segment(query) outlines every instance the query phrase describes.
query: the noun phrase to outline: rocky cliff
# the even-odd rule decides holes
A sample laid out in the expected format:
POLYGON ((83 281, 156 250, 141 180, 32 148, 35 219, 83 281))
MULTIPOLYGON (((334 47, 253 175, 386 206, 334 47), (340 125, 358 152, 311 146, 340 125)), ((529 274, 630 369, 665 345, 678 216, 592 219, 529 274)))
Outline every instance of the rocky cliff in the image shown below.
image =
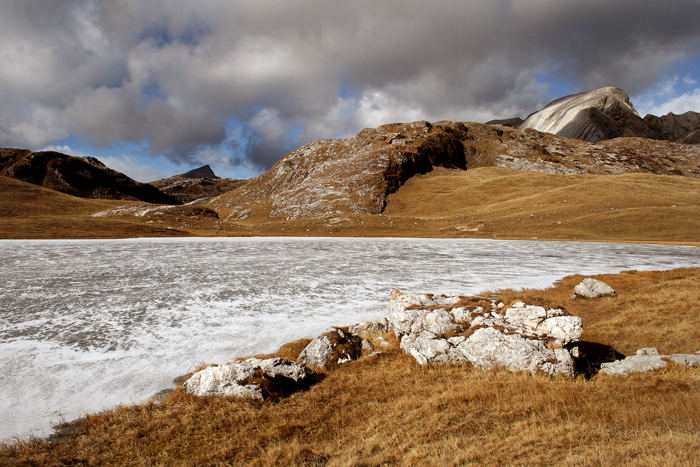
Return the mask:
POLYGON ((140 200, 152 203, 169 204, 179 204, 179 202, 151 185, 137 182, 125 175, 107 167, 94 157, 75 157, 51 151, 34 152, 24 149, 0 148, 0 175, 39 185, 82 198, 140 200))

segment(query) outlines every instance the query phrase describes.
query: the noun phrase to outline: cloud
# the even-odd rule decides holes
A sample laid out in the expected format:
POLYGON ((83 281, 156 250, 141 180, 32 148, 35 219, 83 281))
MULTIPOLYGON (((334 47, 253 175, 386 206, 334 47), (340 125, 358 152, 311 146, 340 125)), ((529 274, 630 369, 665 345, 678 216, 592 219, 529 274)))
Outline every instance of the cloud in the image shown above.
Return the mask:
MULTIPOLYGON (((487 2, 439 2, 386 1, 320 2, 309 0, 263 3, 240 0, 165 1, 91 0, 33 2, 9 0, 0 4, 0 106, 0 146, 41 146, 74 136, 106 148, 117 142, 145 143, 153 156, 165 156, 175 163, 211 160, 267 168, 292 148, 313 139, 349 135, 365 127, 395 121, 454 119, 479 121, 527 114, 553 98, 541 76, 571 83, 582 90, 609 85, 620 86, 634 96, 646 95, 667 77, 669 68, 700 50, 700 32, 696 25, 700 4, 690 1, 659 2, 655 1, 498 0, 487 2), (226 126, 231 119, 242 123, 234 130, 226 126)), ((697 81, 695 76, 685 76, 680 81, 697 81)), ((668 94, 668 105, 678 97, 668 94)))
POLYGON ((669 113, 682 114, 688 111, 698 111, 700 108, 700 88, 696 88, 694 91, 681 94, 653 106, 647 109, 646 113, 659 116, 669 113))

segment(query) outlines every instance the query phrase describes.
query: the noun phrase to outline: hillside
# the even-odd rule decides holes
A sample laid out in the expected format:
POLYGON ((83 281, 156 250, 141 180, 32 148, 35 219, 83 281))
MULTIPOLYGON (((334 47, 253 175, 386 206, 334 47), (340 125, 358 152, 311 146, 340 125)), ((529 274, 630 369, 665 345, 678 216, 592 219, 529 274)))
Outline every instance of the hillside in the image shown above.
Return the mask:
MULTIPOLYGON (((473 123, 449 122, 394 124, 364 130, 352 138, 317 141, 294 151, 267 172, 234 189, 191 206, 175 207, 118 202, 89 206, 75 197, 61 198, 66 206, 76 202, 75 208, 53 209, 56 192, 12 184, 3 179, 6 194, 0 203, 4 218, 0 234, 5 238, 91 237, 149 235, 302 235, 481 237, 699 243, 700 147, 643 138, 618 138, 594 144, 535 131, 473 123), (32 208, 45 206, 50 212, 33 215, 32 208)), ((189 178, 175 177, 199 183, 208 179, 189 178)))
POLYGON ((388 196, 414 175, 426 173, 437 167, 468 169, 491 166, 516 168, 536 172, 558 174, 616 174, 636 172, 700 177, 700 147, 639 138, 620 138, 595 144, 556 136, 531 130, 521 131, 501 126, 447 121, 431 124, 424 122, 384 125, 374 129, 365 129, 352 138, 316 141, 292 152, 265 173, 241 187, 210 200, 205 204, 216 210, 227 223, 241 223, 250 218, 260 222, 264 220, 286 220, 382 213, 386 206, 388 196))
POLYGON ((161 191, 183 203, 188 203, 203 198, 212 197, 231 190, 245 183, 245 180, 240 180, 224 178, 218 178, 209 165, 205 165, 182 174, 154 181, 149 183, 161 191))
POLYGON ((108 209, 113 209, 121 206, 138 204, 134 201, 86 199, 65 194, 57 191, 7 177, 0 176, 0 238, 100 238, 183 235, 183 232, 164 226, 154 226, 149 224, 142 218, 93 217, 91 214, 108 209))
POLYGON ((151 185, 137 182, 125 175, 109 168, 93 157, 76 157, 52 151, 33 152, 23 149, 0 148, 0 175, 31 183, 82 198, 139 200, 152 203, 179 204, 177 200, 163 193, 151 185))

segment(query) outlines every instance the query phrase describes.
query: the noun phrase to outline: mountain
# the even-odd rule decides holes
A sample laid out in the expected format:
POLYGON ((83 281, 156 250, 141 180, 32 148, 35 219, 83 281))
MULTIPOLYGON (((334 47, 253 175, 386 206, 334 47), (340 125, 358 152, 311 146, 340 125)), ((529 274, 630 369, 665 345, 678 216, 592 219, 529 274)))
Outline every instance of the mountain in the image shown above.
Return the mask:
POLYGON ((151 185, 137 182, 125 175, 107 167, 94 157, 76 157, 52 151, 33 152, 25 149, 0 148, 0 175, 31 183, 82 198, 139 200, 151 203, 172 204, 180 204, 177 200, 151 185))
POLYGON ((411 177, 429 172, 436 167, 441 167, 471 170, 478 167, 505 167, 551 174, 618 174, 634 172, 700 177, 700 147, 640 138, 618 138, 594 144, 530 130, 523 131, 484 124, 446 121, 433 124, 426 122, 384 125, 374 129, 365 129, 352 138, 316 141, 293 151, 265 173, 238 188, 207 201, 206 205, 218 211, 220 216, 230 222, 240 222, 249 219, 297 219, 383 213, 387 203, 387 197, 396 191, 411 177))
POLYGON ((240 186, 246 182, 245 180, 239 180, 224 178, 218 178, 208 164, 203 166, 175 176, 150 182, 151 184, 163 192, 183 203, 188 203, 200 199, 216 196, 240 186))
POLYGON ((208 178, 215 179, 219 178, 215 174, 208 164, 197 168, 193 169, 185 173, 178 175, 184 178, 201 179, 208 178))
POLYGON ((688 112, 682 115, 669 114, 661 117, 651 115, 641 118, 632 104, 626 92, 615 87, 605 87, 593 91, 574 94, 557 99, 548 104, 542 109, 530 115, 518 128, 529 129, 555 134, 559 136, 593 142, 620 137, 640 137, 678 142, 683 142, 692 133, 700 128, 700 115, 696 112, 688 112))

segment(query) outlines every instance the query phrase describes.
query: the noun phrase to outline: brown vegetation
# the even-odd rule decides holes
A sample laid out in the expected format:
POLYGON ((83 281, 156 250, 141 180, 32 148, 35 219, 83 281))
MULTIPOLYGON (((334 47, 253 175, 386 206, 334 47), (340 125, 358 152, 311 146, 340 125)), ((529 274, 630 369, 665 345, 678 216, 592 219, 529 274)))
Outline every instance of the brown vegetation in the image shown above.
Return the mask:
MULTIPOLYGON (((413 176, 398 191, 387 198, 387 206, 382 215, 361 214, 288 220, 277 219, 255 212, 245 219, 227 222, 210 217, 199 216, 198 220, 174 210, 151 216, 117 215, 95 218, 91 214, 132 204, 128 201, 88 200, 74 197, 0 176, 0 238, 67 238, 189 235, 194 236, 265 235, 332 236, 383 236, 450 237, 657 242, 700 244, 700 180, 690 177, 643 174, 603 175, 557 175, 495 167, 464 170, 438 168, 427 174, 413 176)), ((227 209, 218 209, 219 217, 225 217, 227 209)))
MULTIPOLYGON (((325 379, 307 390, 270 404, 225 398, 188 396, 179 388, 162 402, 120 407, 81 420, 64 442, 33 439, 0 447, 1 464, 244 464, 257 465, 286 464, 372 465, 377 464, 567 464, 698 465, 700 461, 700 374, 697 369, 672 364, 660 371, 623 377, 597 375, 590 380, 479 370, 464 366, 440 366, 424 368, 394 347, 385 353, 328 369, 325 379)), ((506 301, 520 299, 561 306, 583 318, 585 340, 611 345, 626 354, 644 346, 657 346, 661 352, 693 352, 700 348, 700 268, 657 272, 634 272, 596 276, 617 289, 617 296, 595 299, 569 298, 581 275, 564 278, 555 287, 543 290, 505 291, 488 294, 506 301)), ((308 340, 285 345, 279 352, 288 358, 298 354, 308 340)))

